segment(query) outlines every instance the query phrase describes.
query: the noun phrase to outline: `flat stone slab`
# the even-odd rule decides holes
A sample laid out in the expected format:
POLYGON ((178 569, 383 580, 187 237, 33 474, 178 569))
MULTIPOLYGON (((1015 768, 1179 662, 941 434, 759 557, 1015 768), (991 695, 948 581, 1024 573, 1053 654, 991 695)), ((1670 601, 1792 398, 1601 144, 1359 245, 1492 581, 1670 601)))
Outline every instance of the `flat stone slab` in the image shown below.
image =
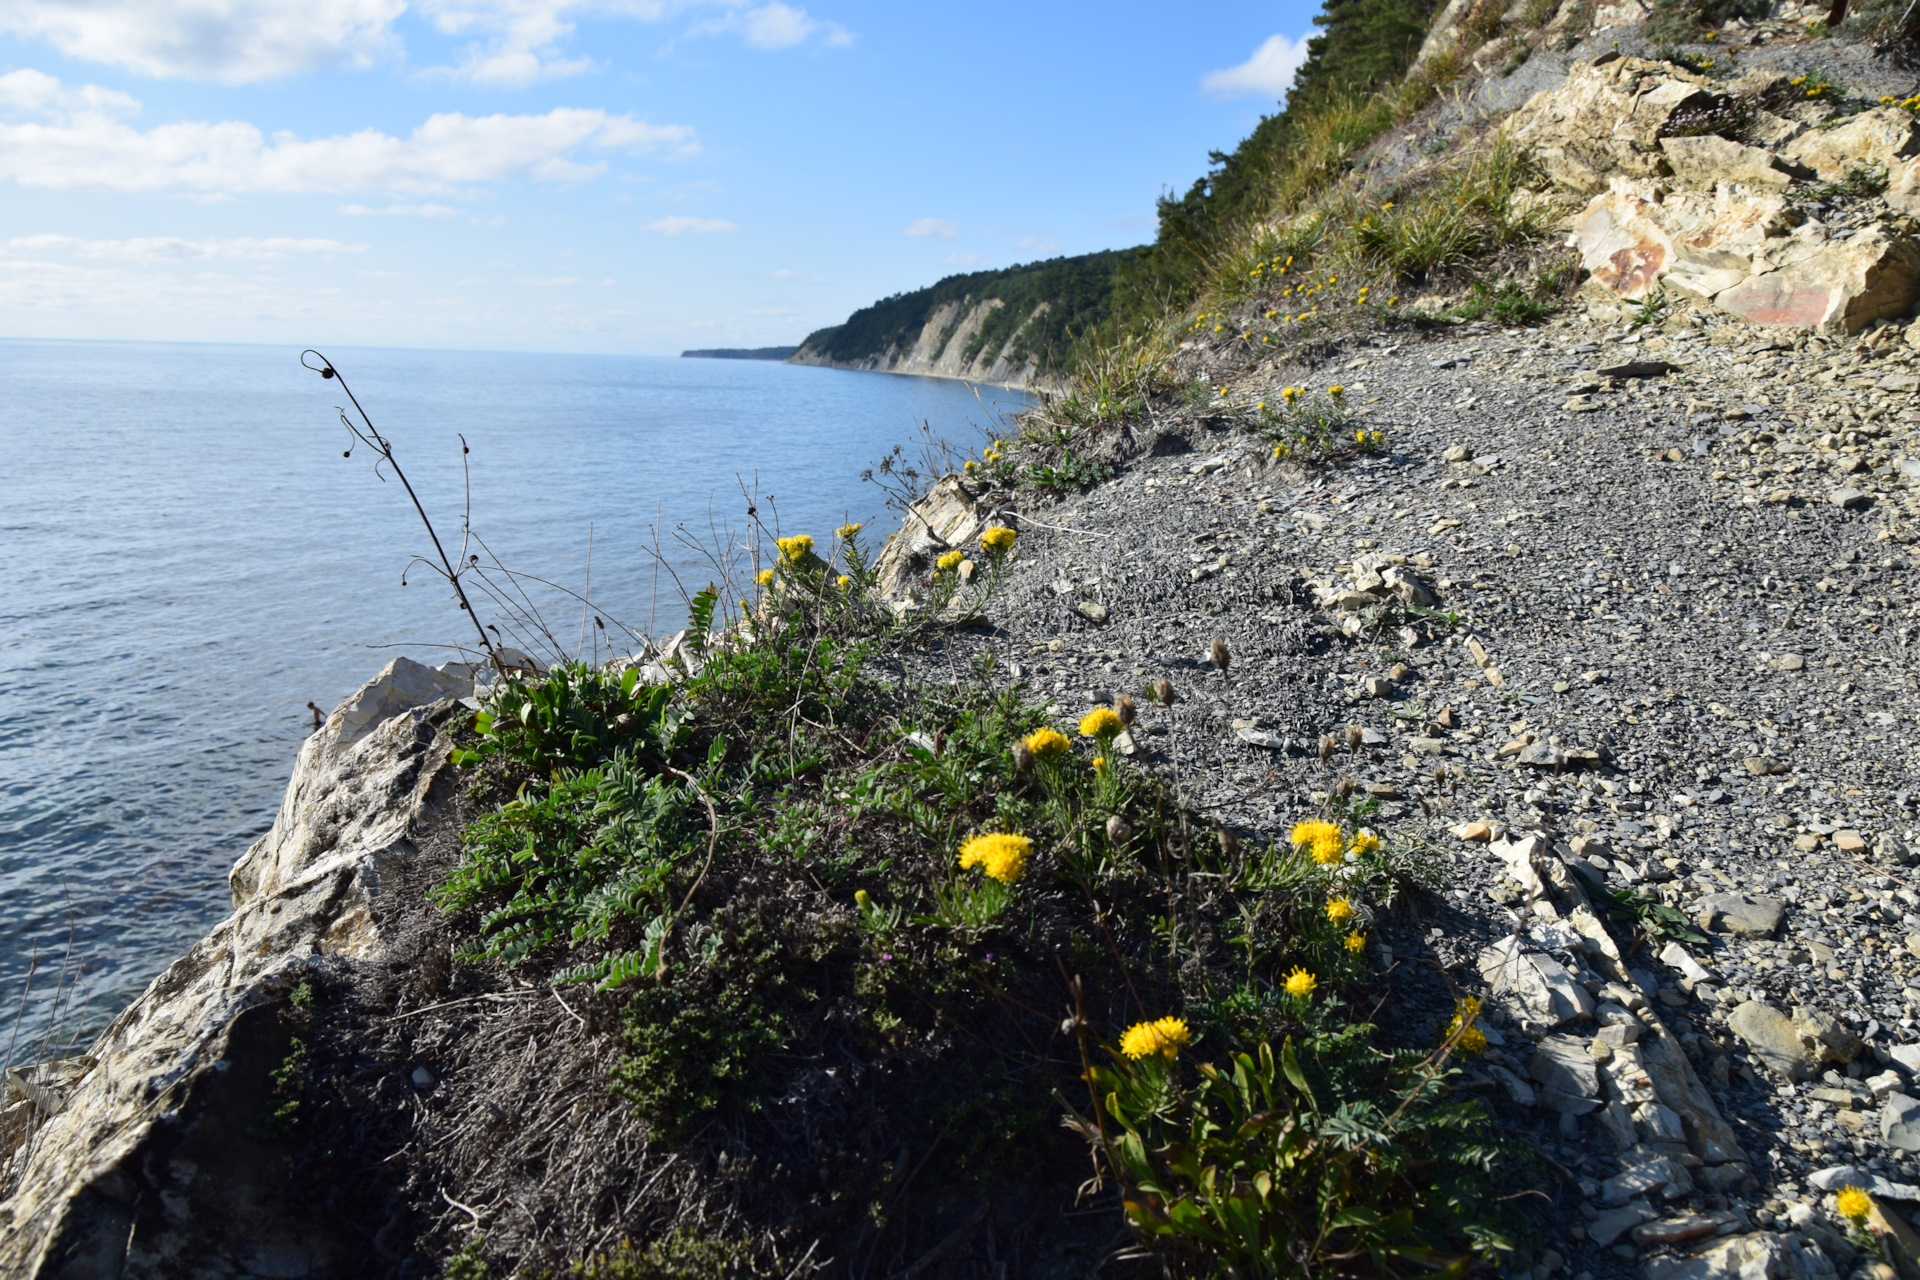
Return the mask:
POLYGON ((1781 923, 1786 905, 1781 899, 1743 893, 1728 892, 1707 895, 1698 903, 1698 919, 1705 930, 1750 938, 1771 938, 1781 923))

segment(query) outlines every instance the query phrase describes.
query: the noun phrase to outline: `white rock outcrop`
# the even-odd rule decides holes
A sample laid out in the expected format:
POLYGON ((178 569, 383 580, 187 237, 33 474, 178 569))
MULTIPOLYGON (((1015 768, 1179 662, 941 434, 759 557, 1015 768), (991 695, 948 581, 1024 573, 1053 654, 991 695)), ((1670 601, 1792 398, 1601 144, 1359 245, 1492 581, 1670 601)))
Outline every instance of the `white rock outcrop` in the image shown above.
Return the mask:
MULTIPOLYGON (((94 1066, 66 1094, 63 1107, 34 1130, 8 1157, 12 1196, 0 1205, 0 1275, 25 1278, 119 1276, 129 1258, 158 1256, 165 1243, 144 1237, 143 1198, 165 1200, 152 1186, 168 1159, 157 1148, 181 1142, 209 1091, 197 1087, 230 1072, 238 1027, 249 1013, 283 1002, 316 956, 373 956, 383 943, 373 908, 392 869, 414 853, 410 838, 447 763, 448 745, 437 728, 473 685, 403 658, 396 659, 338 708, 302 747, 282 806, 269 832, 240 859, 230 875, 235 911, 166 971, 114 1021, 88 1053, 94 1066)), ((312 1245, 263 1237, 248 1246, 310 1260, 312 1245)), ((236 1185, 226 1193, 244 1199, 248 1190, 236 1185)), ((307 1274, 283 1269, 260 1274, 307 1274)))

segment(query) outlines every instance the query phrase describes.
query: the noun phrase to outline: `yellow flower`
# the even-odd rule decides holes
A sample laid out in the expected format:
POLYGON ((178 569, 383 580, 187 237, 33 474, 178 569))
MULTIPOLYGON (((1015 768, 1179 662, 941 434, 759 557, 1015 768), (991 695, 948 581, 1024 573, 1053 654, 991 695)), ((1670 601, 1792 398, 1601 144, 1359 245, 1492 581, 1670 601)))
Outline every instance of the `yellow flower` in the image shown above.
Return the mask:
POLYGON ((1288 975, 1284 984, 1284 991, 1290 996, 1302 999, 1309 998, 1317 986, 1317 981, 1313 975, 1304 969, 1296 967, 1288 975))
POLYGON ((863 523, 856 523, 845 524, 836 530, 836 536, 843 540, 851 539, 863 529, 863 523))
POLYGON ((1328 388, 1328 394, 1333 398, 1337 399, 1344 395, 1345 391, 1344 386, 1336 384, 1328 388))
POLYGON ((978 462, 970 459, 964 463, 964 470, 971 472, 978 469, 978 462))
POLYGON ((1445 1038, 1454 1040, 1456 1049, 1469 1056, 1480 1054, 1488 1048, 1487 1036, 1474 1024, 1481 1010, 1481 1001, 1474 997, 1466 997, 1456 1001, 1456 1010, 1444 1033, 1445 1038))
POLYGON ((1095 757, 1092 761, 1092 766, 1096 773, 1101 775, 1105 775, 1110 767, 1109 761, 1104 757, 1095 757))
POLYGON ((1400 300, 1399 296, 1395 295, 1395 296, 1390 297, 1388 305, 1392 306, 1398 304, 1400 300))
POLYGON ((1023 875, 1031 850, 1031 841, 1026 837, 1014 834, 990 833, 970 838, 961 846, 958 862, 963 869, 978 866, 989 877, 1002 883, 1012 883, 1023 875))
POLYGON ((997 554, 1002 553, 1011 548, 1017 537, 1017 530, 1002 526, 996 526, 985 531, 981 537, 981 544, 988 552, 997 554))
POLYGON ((1868 1193, 1859 1187, 1850 1185, 1842 1188, 1836 1195, 1835 1206, 1840 1215, 1857 1225, 1863 1224, 1872 1211, 1873 1203, 1868 1193))
POLYGON ((963 552, 957 549, 941 554, 936 563, 939 571, 950 571, 956 568, 964 558, 963 552))
POLYGON ((797 563, 812 550, 813 540, 808 534, 777 539, 777 543, 784 559, 797 563))
POLYGON ((1329 920, 1336 924, 1343 923, 1355 916, 1355 911, 1349 900, 1343 896, 1332 900, 1327 904, 1326 913, 1329 920))
POLYGON ((1070 750, 1071 745, 1069 739, 1051 728, 1042 728, 1029 735, 1022 741, 1037 759, 1045 760, 1060 756, 1070 750))
POLYGON ((1078 730, 1081 736, 1092 737, 1104 741, 1116 736, 1124 727, 1116 711, 1107 707, 1098 707, 1086 714, 1079 723, 1078 730))
POLYGON ((1342 834, 1337 824, 1321 820, 1308 820, 1296 824, 1289 833, 1293 845, 1306 847, 1317 863, 1327 865, 1339 862, 1342 856, 1342 834))
POLYGON ((837 581, 837 585, 843 588, 847 586, 850 581, 849 575, 838 575, 837 581))
POLYGON ((1389 210, 1394 206, 1394 202, 1390 201, 1384 203, 1381 207, 1383 211, 1389 210))
POLYGON ((1191 1040, 1190 1030, 1183 1019, 1165 1017, 1154 1021, 1135 1024, 1124 1033, 1121 1040, 1121 1052, 1127 1057, 1135 1059, 1157 1056, 1173 1059, 1191 1040))
POLYGON ((1366 935, 1356 932, 1347 937, 1343 944, 1350 953, 1357 956, 1363 953, 1366 945, 1366 935))
POLYGON ((871 904, 871 900, 869 892, 865 889, 861 889, 856 891, 854 896, 856 904, 865 911, 871 904))
POLYGON ((770 568, 761 571, 756 575, 758 583, 764 587, 768 585, 772 582, 774 576, 774 570, 770 568))
POLYGON ((1358 855, 1365 855, 1378 849, 1381 844, 1379 837, 1369 829, 1363 829, 1355 833, 1349 846, 1352 852, 1358 855))

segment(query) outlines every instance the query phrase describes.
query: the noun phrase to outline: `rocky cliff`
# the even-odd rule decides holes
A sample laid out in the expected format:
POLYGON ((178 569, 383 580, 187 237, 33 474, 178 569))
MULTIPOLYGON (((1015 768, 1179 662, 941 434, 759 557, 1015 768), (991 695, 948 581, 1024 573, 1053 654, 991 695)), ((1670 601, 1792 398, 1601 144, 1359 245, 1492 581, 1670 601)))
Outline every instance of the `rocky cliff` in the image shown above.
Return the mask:
POLYGON ((845 323, 811 333, 791 359, 793 363, 893 373, 956 378, 1009 386, 1053 385, 1080 342, 1109 317, 1117 273, 1130 251, 1111 251, 949 277, 923 289, 887 298, 854 312, 845 323))
POLYGON ((990 349, 970 345, 990 317, 1007 305, 999 298, 967 299, 937 304, 908 346, 894 341, 883 349, 852 357, 836 357, 816 334, 788 358, 791 363, 887 373, 964 379, 993 385, 1028 386, 1042 379, 1038 356, 1019 347, 1019 336, 1047 310, 1044 302, 1028 313, 1007 342, 990 349), (1018 355, 1018 364, 1009 355, 1018 355))

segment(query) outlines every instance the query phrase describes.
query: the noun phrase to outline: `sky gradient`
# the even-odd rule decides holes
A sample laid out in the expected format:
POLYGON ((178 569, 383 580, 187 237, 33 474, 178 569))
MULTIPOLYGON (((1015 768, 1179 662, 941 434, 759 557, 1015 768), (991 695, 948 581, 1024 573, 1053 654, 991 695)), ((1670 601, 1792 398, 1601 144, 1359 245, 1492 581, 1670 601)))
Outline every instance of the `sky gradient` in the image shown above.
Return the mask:
POLYGON ((785 345, 871 301, 958 272, 1150 240, 1156 196, 1189 183, 1278 104, 1318 5, 1221 2, 1197 20, 1163 4, 908 5, 836 0, 419 0, 0 0, 0 335, 668 354, 689 346, 785 345))

